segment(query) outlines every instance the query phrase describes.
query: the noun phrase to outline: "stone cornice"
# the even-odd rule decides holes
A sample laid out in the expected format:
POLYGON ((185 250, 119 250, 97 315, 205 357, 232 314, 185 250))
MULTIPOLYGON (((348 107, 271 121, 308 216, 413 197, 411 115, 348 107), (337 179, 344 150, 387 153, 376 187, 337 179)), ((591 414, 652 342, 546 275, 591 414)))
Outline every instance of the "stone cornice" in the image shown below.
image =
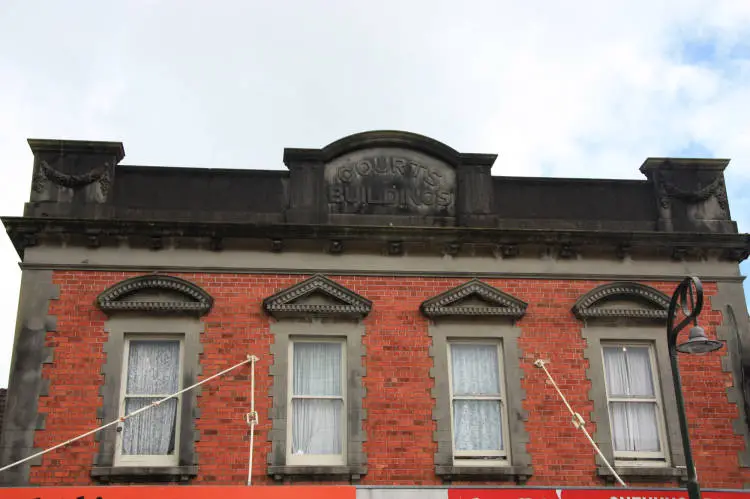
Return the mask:
POLYGON ((646 159, 640 168, 641 173, 647 174, 655 170, 694 170, 698 169, 709 170, 720 172, 724 171, 730 161, 729 159, 713 158, 680 158, 658 157, 651 157, 646 159))
POLYGON ((266 312, 275 317, 306 317, 313 316, 362 318, 370 313, 372 306, 372 302, 358 294, 322 275, 318 274, 301 282, 264 299, 263 308, 266 312), (320 304, 314 303, 295 303, 296 301, 314 294, 320 294, 330 299, 331 303, 320 304))
POLYGON ((117 312, 130 312, 134 311, 168 313, 181 313, 202 316, 209 312, 213 304, 213 298, 201 288, 191 282, 172 276, 154 274, 135 277, 120 282, 101 293, 97 298, 97 304, 102 311, 109 314, 117 312), (166 290, 176 292, 184 296, 186 300, 166 300, 126 301, 121 299, 125 297, 149 290, 166 290))
POLYGON ((425 316, 433 318, 437 317, 460 316, 499 316, 517 319, 524 315, 527 307, 526 303, 479 280, 475 279, 444 292, 422 303, 420 309, 425 316), (466 306, 458 305, 452 305, 472 296, 478 296, 482 301, 487 302, 487 306, 470 305, 466 306))
POLYGON ((668 296, 654 288, 633 282, 616 282, 596 287, 577 300, 572 310, 578 319, 595 318, 637 318, 666 320, 670 300, 668 296), (606 308, 597 306, 609 299, 615 299, 633 302, 633 307, 623 308, 606 308), (640 304, 645 301, 654 308, 645 307, 640 304))
POLYGON ((110 154, 115 157, 118 162, 125 156, 124 146, 122 142, 112 141, 95 141, 73 140, 39 139, 30 138, 26 141, 34 154, 45 153, 62 154, 60 153, 86 154, 99 153, 110 154))
POLYGON ((17 252, 22 256, 26 247, 35 245, 40 236, 60 237, 79 236, 87 238, 203 238, 217 240, 224 238, 241 238, 265 240, 328 240, 340 242, 345 252, 346 243, 355 241, 387 244, 396 240, 404 245, 411 243, 433 243, 443 248, 446 244, 482 244, 494 246, 503 257, 517 255, 516 247, 523 245, 566 245, 582 249, 591 246, 609 248, 614 252, 624 247, 629 252, 641 249, 654 249, 671 253, 675 250, 689 248, 693 251, 720 251, 724 258, 737 262, 745 260, 750 252, 750 235, 727 233, 684 233, 678 232, 527 229, 510 229, 467 227, 429 227, 286 224, 117 220, 15 217, 3 217, 2 220, 17 252))

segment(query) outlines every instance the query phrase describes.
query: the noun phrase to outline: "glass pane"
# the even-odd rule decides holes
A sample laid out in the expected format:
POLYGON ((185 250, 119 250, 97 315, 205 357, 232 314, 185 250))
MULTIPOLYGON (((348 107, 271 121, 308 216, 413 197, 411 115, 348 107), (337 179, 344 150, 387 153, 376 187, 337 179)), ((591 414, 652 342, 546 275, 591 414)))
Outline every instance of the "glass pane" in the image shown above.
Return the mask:
MULTIPOLYGON (((122 455, 166 455, 173 454, 175 446, 175 432, 178 401, 174 399, 170 399, 125 421, 122 440, 122 455)), ((129 414, 150 404, 157 399, 151 398, 127 398, 125 404, 125 413, 129 414)))
POLYGON ((338 343, 319 343, 299 342, 294 344, 293 367, 293 395, 342 396, 341 367, 342 345, 338 343))
POLYGON ((610 415, 613 445, 616 451, 644 452, 657 452, 661 450, 658 430, 657 415, 657 407, 655 403, 647 402, 643 403, 613 402, 610 406, 610 415))
POLYGON ((500 395, 498 361, 498 349, 496 345, 453 344, 450 348, 451 354, 453 395, 500 395))
POLYGON ((319 454, 338 455, 342 453, 342 416, 343 400, 295 399, 292 402, 292 453, 300 455, 309 454, 319 454))
POLYGON ((126 391, 128 395, 138 395, 157 394, 168 395, 179 391, 179 358, 180 346, 179 341, 168 341, 131 341, 129 350, 126 391))
POLYGON ((617 347, 604 347, 604 360, 608 394, 612 396, 630 396, 653 397, 655 393, 653 383, 649 347, 617 346, 617 347))
POLYGON ((498 451, 503 449, 503 439, 500 401, 455 400, 453 404, 454 414, 454 425, 455 447, 456 451, 498 451))

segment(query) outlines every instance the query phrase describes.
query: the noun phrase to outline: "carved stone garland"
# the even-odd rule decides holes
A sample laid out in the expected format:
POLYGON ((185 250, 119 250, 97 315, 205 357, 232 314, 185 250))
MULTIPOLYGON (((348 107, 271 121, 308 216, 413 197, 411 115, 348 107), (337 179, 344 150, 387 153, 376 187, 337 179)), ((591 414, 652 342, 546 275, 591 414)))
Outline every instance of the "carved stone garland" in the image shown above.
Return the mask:
POLYGON ((683 189, 668 180, 667 176, 663 172, 660 176, 660 186, 659 190, 660 204, 664 209, 670 206, 669 197, 679 199, 689 203, 698 203, 706 200, 714 194, 722 210, 728 210, 728 202, 725 184, 723 175, 719 174, 713 181, 697 190, 693 191, 683 189))
POLYGON ((98 181, 103 195, 106 197, 110 187, 111 181, 110 175, 108 171, 110 164, 106 163, 102 166, 88 172, 76 175, 66 174, 59 171, 53 168, 45 161, 41 160, 39 169, 32 178, 32 189, 39 193, 43 191, 47 181, 68 188, 76 188, 88 185, 98 181))

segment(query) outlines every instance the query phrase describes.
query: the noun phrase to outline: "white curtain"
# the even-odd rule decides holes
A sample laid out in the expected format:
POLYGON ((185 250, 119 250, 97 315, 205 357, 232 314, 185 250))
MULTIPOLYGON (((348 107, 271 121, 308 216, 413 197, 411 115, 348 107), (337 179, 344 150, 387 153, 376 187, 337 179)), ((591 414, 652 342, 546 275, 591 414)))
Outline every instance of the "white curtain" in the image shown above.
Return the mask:
POLYGON ((643 452, 659 452, 661 449, 658 429, 657 408, 651 365, 649 347, 627 347, 604 347, 604 360, 608 394, 610 398, 633 398, 650 399, 654 402, 646 401, 635 402, 621 401, 611 401, 609 406, 613 444, 616 451, 643 452))
POLYGON ((498 451, 503 449, 503 438, 500 400, 472 400, 471 397, 486 396, 501 397, 498 362, 498 348, 494 345, 452 344, 450 348, 451 352, 455 447, 456 451, 498 451))
MULTIPOLYGON (((180 346, 178 341, 131 341, 129 350, 125 404, 125 414, 129 414, 157 400, 156 395, 166 396, 179 390, 179 360, 180 346)), ((122 453, 126 455, 166 455, 174 452, 175 440, 175 431, 178 403, 178 399, 172 399, 125 421, 122 442, 122 453)))
POLYGON ((341 454, 343 448, 342 435, 342 415, 343 411, 342 386, 342 347, 340 343, 320 343, 298 342, 294 344, 293 365, 292 438, 292 454, 341 454))

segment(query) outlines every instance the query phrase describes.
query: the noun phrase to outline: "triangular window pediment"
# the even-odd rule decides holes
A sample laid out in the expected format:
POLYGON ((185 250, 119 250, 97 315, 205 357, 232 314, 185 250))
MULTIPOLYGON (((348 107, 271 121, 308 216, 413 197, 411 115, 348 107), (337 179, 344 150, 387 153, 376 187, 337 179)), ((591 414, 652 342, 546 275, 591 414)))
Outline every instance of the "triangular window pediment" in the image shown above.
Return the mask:
POLYGON ((293 286, 285 289, 265 299, 262 306, 266 312, 275 317, 348 317, 361 318, 370 313, 372 306, 372 302, 349 289, 322 275, 318 274, 293 286))
POLYGON ((594 318, 623 318, 666 319, 670 300, 667 295, 651 287, 632 282, 616 282, 597 287, 587 293, 578 300, 573 308, 573 312, 579 319, 594 318))
POLYGON ((423 302, 421 308, 423 314, 429 317, 483 316, 508 317, 518 319, 524 315, 527 307, 526 303, 481 281, 475 279, 462 285, 451 289, 423 302))
POLYGON ((213 299, 208 293, 198 286, 181 278, 165 275, 145 275, 124 280, 109 288, 98 296, 97 303, 100 309, 109 314, 117 312, 141 312, 187 314, 202 316, 209 312, 213 304, 213 299))

